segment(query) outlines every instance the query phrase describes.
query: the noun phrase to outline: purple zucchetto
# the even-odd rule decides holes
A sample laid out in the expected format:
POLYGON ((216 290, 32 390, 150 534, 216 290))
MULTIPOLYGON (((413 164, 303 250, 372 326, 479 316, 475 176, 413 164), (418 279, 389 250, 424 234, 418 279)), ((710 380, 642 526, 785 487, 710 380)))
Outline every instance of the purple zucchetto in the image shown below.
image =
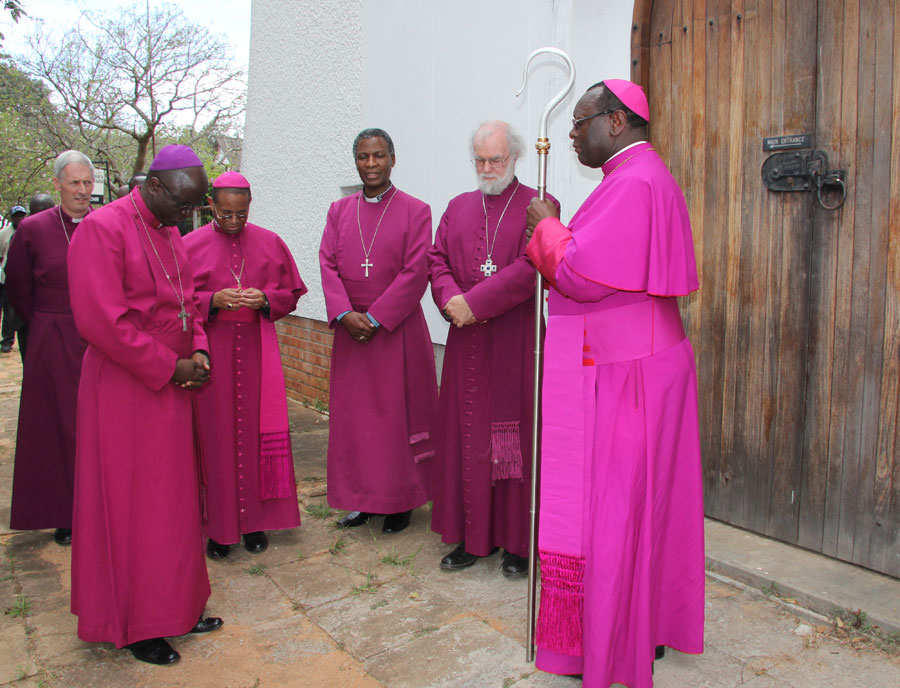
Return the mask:
POLYGON ((217 177, 212 184, 213 188, 243 188, 250 189, 250 183, 243 175, 235 171, 227 171, 217 177))
POLYGON ((194 151, 189 146, 180 144, 170 144, 162 148, 157 154, 153 160, 149 169, 151 171, 171 170, 195 167, 203 167, 203 163, 194 151))
POLYGON ((602 82, 606 88, 619 98, 619 100, 633 112, 648 122, 650 113, 647 98, 642 87, 628 80, 616 79, 607 79, 602 82))

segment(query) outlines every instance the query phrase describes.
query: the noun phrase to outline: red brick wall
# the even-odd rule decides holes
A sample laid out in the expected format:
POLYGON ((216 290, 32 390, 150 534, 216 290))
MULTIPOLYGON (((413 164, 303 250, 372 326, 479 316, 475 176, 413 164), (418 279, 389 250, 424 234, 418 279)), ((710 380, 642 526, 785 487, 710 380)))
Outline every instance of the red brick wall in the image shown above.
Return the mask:
POLYGON ((276 327, 284 372, 287 396, 292 399, 314 405, 318 401, 327 406, 329 398, 329 379, 332 333, 325 322, 294 316, 287 316, 276 323, 276 327))

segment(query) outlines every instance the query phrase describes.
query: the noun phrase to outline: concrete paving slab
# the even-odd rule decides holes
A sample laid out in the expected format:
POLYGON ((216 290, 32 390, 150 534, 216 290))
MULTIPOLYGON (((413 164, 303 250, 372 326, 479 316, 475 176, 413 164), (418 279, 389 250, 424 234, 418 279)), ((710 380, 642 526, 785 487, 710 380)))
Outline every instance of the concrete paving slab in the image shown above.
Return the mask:
POLYGON ((0 646, 3 650, 0 654, 0 685, 23 679, 37 672, 38 668, 29 651, 29 641, 26 626, 23 620, 0 629, 0 646))
POLYGON ((796 600, 798 604, 824 615, 829 615, 837 608, 865 611, 871 622, 890 632, 900 630, 900 581, 859 567, 779 542, 707 518, 705 531, 707 555, 707 568, 754 587, 771 589, 773 585, 780 596, 796 600))
POLYGON ((463 607, 450 603, 442 596, 422 587, 419 580, 411 577, 394 581, 369 592, 352 593, 336 601, 310 609, 309 614, 310 619, 336 640, 354 656, 364 660, 436 630, 454 620, 467 616, 468 612, 463 607))

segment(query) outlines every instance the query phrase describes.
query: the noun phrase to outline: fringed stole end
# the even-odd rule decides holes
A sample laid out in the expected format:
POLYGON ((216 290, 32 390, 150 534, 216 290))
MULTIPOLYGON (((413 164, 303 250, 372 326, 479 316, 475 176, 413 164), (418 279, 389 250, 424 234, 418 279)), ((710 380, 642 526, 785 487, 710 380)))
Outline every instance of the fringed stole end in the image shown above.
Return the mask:
POLYGON ((501 480, 522 480, 523 462, 519 425, 519 421, 506 421, 491 423, 491 449, 492 483, 501 480))
POLYGON ((413 463, 418 464, 428 459, 432 458, 436 455, 430 433, 426 431, 411 434, 409 438, 409 443, 412 448, 413 454, 413 463))
POLYGON ((571 656, 583 656, 582 629, 584 591, 583 587, 584 559, 576 556, 540 550, 541 576, 541 598, 535 636, 536 645, 556 653, 571 656))
POLYGON ((260 475, 259 488, 260 498, 264 500, 296 497, 296 486, 293 463, 290 435, 286 432, 260 433, 260 475))

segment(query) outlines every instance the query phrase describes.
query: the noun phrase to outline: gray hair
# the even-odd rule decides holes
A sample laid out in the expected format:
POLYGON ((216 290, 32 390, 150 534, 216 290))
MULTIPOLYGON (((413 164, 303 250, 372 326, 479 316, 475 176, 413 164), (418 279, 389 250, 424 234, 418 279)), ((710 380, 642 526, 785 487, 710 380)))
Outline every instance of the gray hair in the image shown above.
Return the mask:
POLYGON ((525 152, 525 144, 524 140, 514 127, 508 123, 500 120, 489 120, 479 123, 473 132, 469 140, 469 145, 470 155, 474 158, 474 143, 476 138, 481 130, 486 127, 495 128, 502 128, 505 134, 510 154, 515 160, 520 159, 525 152))
POLYGON ((385 140, 388 147, 388 151, 391 156, 395 155, 394 143, 388 133, 382 129, 378 128, 368 128, 361 131, 354 140, 352 149, 354 158, 356 156, 360 141, 367 139, 379 137, 385 140))
POLYGON ((61 180, 61 175, 65 167, 71 164, 81 164, 89 167, 93 176, 94 171, 94 167, 92 162, 88 156, 81 152, 76 150, 66 150, 57 156, 54 163, 54 177, 61 180))

